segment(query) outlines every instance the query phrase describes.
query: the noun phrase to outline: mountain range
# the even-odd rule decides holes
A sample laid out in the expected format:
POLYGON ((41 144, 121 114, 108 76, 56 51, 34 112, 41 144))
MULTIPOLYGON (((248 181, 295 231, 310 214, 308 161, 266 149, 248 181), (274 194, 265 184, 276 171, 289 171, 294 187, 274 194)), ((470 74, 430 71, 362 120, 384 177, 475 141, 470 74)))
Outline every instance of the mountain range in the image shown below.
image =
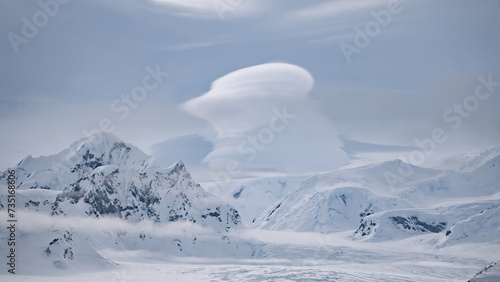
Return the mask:
MULTIPOLYGON (((37 157, 28 156, 15 166, 18 186, 16 196, 19 224, 18 238, 20 255, 29 267, 20 271, 35 273, 50 272, 53 268, 78 270, 114 268, 116 264, 108 254, 110 250, 141 253, 151 257, 194 257, 248 259, 269 258, 288 259, 295 257, 325 260, 341 260, 345 253, 331 238, 341 238, 355 244, 423 244, 438 251, 448 247, 487 243, 497 246, 500 242, 500 146, 494 146, 447 159, 440 166, 423 168, 398 160, 356 167, 352 166, 322 173, 262 178, 240 183, 223 195, 214 195, 207 192, 193 179, 181 160, 167 168, 162 168, 149 156, 136 147, 108 133, 100 133, 83 138, 56 155, 37 157), (248 236, 253 232, 268 234, 319 234, 321 251, 311 249, 310 243, 300 246, 278 244, 261 237, 248 236)), ((3 193, 0 197, 0 209, 6 210, 7 196, 3 193)), ((474 266, 493 260, 494 254, 486 254, 483 261, 476 261, 474 266)), ((0 175, 2 187, 8 175, 7 170, 0 175)), ((8 234, 1 233, 1 241, 7 240, 8 234)), ((1 244, 2 253, 7 250, 7 245, 1 244)))
POLYGON ((463 242, 500 242, 500 147, 495 146, 446 160, 439 168, 422 168, 398 160, 352 168, 341 169, 316 175, 303 181, 293 193, 289 193, 266 210, 252 223, 252 227, 263 229, 330 233, 352 230, 352 240, 379 241, 392 240, 432 233, 437 235, 437 245, 441 246, 463 242))

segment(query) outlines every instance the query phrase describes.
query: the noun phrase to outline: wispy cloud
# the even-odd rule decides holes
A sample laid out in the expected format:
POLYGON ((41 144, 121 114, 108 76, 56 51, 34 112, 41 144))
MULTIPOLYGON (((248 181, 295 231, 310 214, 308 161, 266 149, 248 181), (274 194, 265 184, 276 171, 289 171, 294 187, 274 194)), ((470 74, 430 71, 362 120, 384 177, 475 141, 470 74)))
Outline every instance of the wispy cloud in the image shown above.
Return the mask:
POLYGON ((178 11, 171 13, 178 16, 191 18, 204 19, 211 19, 222 20, 225 18, 225 14, 230 14, 234 17, 242 16, 245 17, 257 14, 265 8, 265 1, 251 0, 232 1, 212 0, 151 0, 159 4, 163 4, 178 11))
POLYGON ((167 46, 163 49, 168 50, 188 50, 201 48, 214 46, 223 44, 226 42, 212 42, 208 41, 206 42, 196 42, 180 44, 169 46, 167 46))
POLYGON ((159 4, 163 4, 168 6, 177 10, 175 14, 188 17, 199 18, 214 18, 217 16, 214 10, 212 1, 202 0, 152 0, 159 4))
POLYGON ((290 16, 292 18, 304 20, 320 20, 327 17, 331 18, 335 16, 348 14, 353 12, 357 12, 386 4, 388 1, 378 0, 365 0, 359 1, 339 0, 337 1, 329 1, 317 4, 304 9, 298 10, 291 13, 290 16))
MULTIPOLYGON (((118 233, 137 234, 137 235, 146 233, 156 237, 168 237, 189 235, 195 233, 201 235, 205 235, 209 236, 213 234, 213 230, 205 227, 188 222, 175 222, 163 224, 156 224, 150 221, 143 221, 134 223, 117 218, 109 217, 99 218, 68 216, 51 216, 38 213, 23 211, 18 211, 18 217, 24 223, 20 226, 20 230, 24 232, 37 231, 48 229, 61 230, 73 230, 87 234, 108 232, 116 234, 118 233)), ((5 220, 4 216, 2 214, 2 219, 5 220)))

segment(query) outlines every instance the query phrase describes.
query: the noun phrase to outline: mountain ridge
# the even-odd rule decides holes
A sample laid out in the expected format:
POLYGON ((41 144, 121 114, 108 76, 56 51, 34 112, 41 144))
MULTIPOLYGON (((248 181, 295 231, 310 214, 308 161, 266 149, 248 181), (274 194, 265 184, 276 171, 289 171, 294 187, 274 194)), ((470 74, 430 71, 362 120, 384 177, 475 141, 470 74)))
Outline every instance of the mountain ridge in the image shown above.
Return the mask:
POLYGON ((252 224, 252 228, 289 231, 330 233, 336 232, 351 231, 353 240, 374 241, 397 240, 428 233, 433 233, 439 237, 436 242, 437 248, 460 242, 476 242, 470 238, 492 242, 496 242, 500 233, 500 229, 493 227, 500 223, 494 215, 498 212, 500 189, 499 157, 500 145, 473 151, 474 163, 482 164, 471 170, 451 170, 447 168, 422 168, 397 160, 351 168, 340 169, 312 176, 303 181, 294 192, 286 195, 279 201, 264 211, 252 224), (403 178, 398 182, 391 182, 387 175, 403 178), (483 230, 479 226, 489 226, 483 230))
MULTIPOLYGON (((177 255, 195 254, 214 255, 205 250, 218 246, 228 256, 240 255, 253 252, 250 246, 244 246, 232 239, 232 231, 246 228, 242 223, 238 211, 232 206, 204 190, 199 184, 195 182, 182 161, 179 161, 167 168, 160 168, 152 158, 133 145, 126 143, 107 132, 81 139, 59 153, 54 155, 34 158, 28 156, 15 167, 19 185, 16 194, 16 203, 21 211, 35 213, 55 218, 73 218, 114 219, 135 224, 146 222, 159 225, 177 223, 188 224, 184 233, 166 238, 134 232, 123 232, 115 229, 106 236, 90 234, 76 226, 61 229, 48 226, 46 230, 34 230, 25 233, 21 240, 26 245, 35 245, 40 251, 37 255, 40 259, 39 263, 49 261, 54 267, 64 269, 86 261, 77 253, 95 249, 98 246, 122 245, 126 248, 150 249, 151 251, 164 250, 177 255), (188 226, 197 226, 213 231, 213 239, 201 239, 199 229, 188 226), (41 238, 40 243, 26 242, 35 238, 41 238)), ((106 259, 97 251, 91 252, 97 261, 105 263, 106 259)), ((0 208, 5 208, 6 195, 0 195, 0 208)), ((7 176, 6 171, 0 176, 1 180, 7 176)))
MULTIPOLYGON (((117 265, 107 257, 107 250, 124 251, 139 251, 153 257, 252 258, 296 258, 311 255, 316 259, 333 258, 345 254, 329 246, 328 240, 319 242, 320 249, 306 246, 293 246, 289 251, 286 244, 266 243, 267 237, 248 237, 248 233, 259 234, 259 230, 248 230, 241 218, 239 208, 252 229, 261 229, 265 232, 297 232, 302 235, 316 233, 323 239, 335 233, 334 237, 358 244, 412 242, 423 242, 437 250, 460 244, 499 243, 500 233, 500 159, 494 147, 472 153, 474 169, 424 168, 397 160, 306 175, 270 177, 240 183, 225 195, 233 205, 207 192, 192 177, 189 171, 181 160, 165 168, 159 167, 152 158, 136 147, 108 134, 82 138, 57 154, 34 158, 28 155, 15 168, 19 185, 16 198, 23 224, 20 228, 20 253, 32 267, 32 273, 40 273, 55 268, 62 271, 84 269, 113 268, 117 265), (387 175, 401 177, 401 181, 391 182, 387 175), (334 251, 333 256, 324 250, 334 251)), ((0 209, 5 209, 6 195, 0 195, 0 209)), ((7 177, 5 172, 0 175, 0 181, 7 177)), ((6 234, 2 233, 0 239, 6 240, 6 234)), ((463 158, 465 164, 472 158, 463 158)))

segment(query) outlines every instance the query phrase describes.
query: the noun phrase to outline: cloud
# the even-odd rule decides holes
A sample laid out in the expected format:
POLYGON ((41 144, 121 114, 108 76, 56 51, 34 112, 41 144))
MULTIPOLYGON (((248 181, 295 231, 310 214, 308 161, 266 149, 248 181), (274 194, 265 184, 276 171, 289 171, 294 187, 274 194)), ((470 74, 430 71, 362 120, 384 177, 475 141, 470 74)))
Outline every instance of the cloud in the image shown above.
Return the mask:
POLYGON ((153 0, 158 3, 166 5, 177 10, 178 10, 177 15, 190 17, 197 18, 209 18, 217 15, 214 9, 212 1, 200 0, 153 0))
MULTIPOLYGON (((129 222, 119 218, 113 217, 96 218, 72 216, 71 217, 61 216, 52 216, 26 211, 20 211, 19 216, 23 222, 20 230, 24 232, 30 232, 43 230, 48 228, 56 230, 75 230, 89 234, 94 233, 128 233, 136 235, 147 233, 152 236, 163 237, 183 236, 187 234, 194 233, 201 235, 209 235, 213 234, 213 230, 190 222, 175 222, 162 224, 158 224, 148 221, 143 221, 135 223, 129 222)), ((5 220, 4 216, 1 218, 5 220)))
POLYGON ((154 0, 157 2, 171 5, 188 9, 201 10, 209 10, 213 9, 213 5, 212 1, 200 0, 154 0))
POLYGON ((219 138, 234 135, 263 126, 272 118, 274 108, 281 103, 292 103, 298 99, 307 99, 307 93, 312 87, 314 82, 312 77, 306 70, 294 65, 279 63, 273 63, 241 69, 229 74, 215 81, 210 91, 183 104, 182 108, 194 116, 207 120, 214 126, 219 138))
POLYGON ((213 149, 204 160, 212 170, 212 178, 222 177, 225 172, 235 177, 251 171, 301 172, 333 169, 347 162, 347 155, 339 148, 340 141, 334 127, 322 113, 320 105, 307 94, 314 86, 314 79, 308 71, 298 66, 284 63, 269 63, 241 69, 226 75, 216 80, 209 91, 201 96, 190 100, 181 105, 181 109, 196 117, 206 120, 213 129, 213 134, 205 136, 213 145, 213 149), (230 170, 234 168, 241 169, 240 174, 230 170))
POLYGON ((225 19, 227 15, 231 14, 231 16, 241 16, 245 17, 254 15, 262 11, 265 5, 265 1, 247 1, 243 0, 237 1, 207 0, 153 0, 154 2, 165 5, 176 10, 173 14, 178 16, 190 18, 203 19, 214 19, 221 20, 225 19))
POLYGON ((387 3, 387 1, 356 1, 343 0, 339 1, 334 1, 324 2, 293 12, 290 16, 294 18, 298 18, 306 20, 317 20, 322 18, 326 18, 338 15, 355 12, 361 10, 363 10, 377 6, 379 6, 387 3))
POLYGON ((173 164, 180 160, 182 160, 188 167, 190 171, 195 167, 199 165, 203 159, 211 150, 211 143, 204 140, 201 136, 193 134, 194 135, 189 135, 172 138, 154 145, 151 148, 156 161, 163 165, 168 165, 173 164))
POLYGON ((164 49, 169 50, 187 50, 201 48, 209 47, 219 45, 224 44, 224 42, 196 42, 192 43, 186 43, 170 46, 165 47, 164 49))

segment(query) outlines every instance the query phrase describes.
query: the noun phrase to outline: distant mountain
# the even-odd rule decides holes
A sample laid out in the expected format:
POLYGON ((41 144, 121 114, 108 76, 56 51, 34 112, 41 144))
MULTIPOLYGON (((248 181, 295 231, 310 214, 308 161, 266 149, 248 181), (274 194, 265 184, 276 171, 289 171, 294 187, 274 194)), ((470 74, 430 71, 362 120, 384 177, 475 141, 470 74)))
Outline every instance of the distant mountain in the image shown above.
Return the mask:
MULTIPOLYGON (((109 133, 99 133, 80 140, 58 154, 51 156, 35 158, 28 156, 15 167, 18 179, 17 206, 23 211, 60 218, 95 218, 118 219, 131 223, 137 223, 145 221, 156 224, 187 223, 207 228, 218 234, 219 242, 211 242, 207 245, 225 245, 218 251, 230 256, 245 250, 230 240, 230 231, 239 228, 244 228, 237 209, 208 193, 195 182, 181 161, 165 169, 161 169, 154 161, 152 157, 145 154, 135 146, 124 142, 109 133)), ((83 253, 89 253, 95 243, 85 237, 94 235, 71 230, 54 229, 38 230, 24 235, 23 240, 30 238, 42 241, 26 242, 25 246, 35 244, 44 258, 51 258, 52 264, 61 266, 83 257, 74 249, 87 250, 83 253)), ((170 253, 185 254, 199 254, 195 249, 213 248, 209 246, 202 247, 201 240, 187 231, 184 238, 172 238, 163 242, 165 246, 171 244, 170 253)), ((121 244, 138 248, 152 248, 143 242, 148 238, 154 241, 155 239, 142 233, 140 237, 124 239, 131 234, 109 234, 110 238, 99 238, 100 244, 121 244)), ((0 207, 5 207, 6 197, 0 197, 0 207)), ((7 177, 7 171, 0 175, 0 182, 7 177)), ((206 251, 205 255, 218 255, 206 251)))
POLYGON ((464 172, 471 172, 481 167, 484 167, 489 162, 491 166, 495 164, 500 154, 500 146, 491 146, 486 148, 472 151, 470 152, 446 159, 439 167, 444 168, 464 172))
POLYGON ((341 169, 312 176, 301 183, 298 189, 283 198, 258 216, 252 226, 261 229, 315 232, 329 233, 353 230, 353 240, 374 241, 382 241, 400 239, 428 233, 434 233, 440 236, 436 244, 442 246, 463 242, 500 242, 500 147, 497 146, 454 158, 459 166, 452 170, 449 166, 434 169, 417 167, 399 160, 353 168, 341 169))
POLYGON ((267 177, 243 182, 238 185, 231 192, 227 200, 237 208, 240 213, 244 223, 249 224, 254 220, 267 208, 283 198, 286 195, 294 191, 306 177, 304 176, 290 176, 288 177, 267 177))

